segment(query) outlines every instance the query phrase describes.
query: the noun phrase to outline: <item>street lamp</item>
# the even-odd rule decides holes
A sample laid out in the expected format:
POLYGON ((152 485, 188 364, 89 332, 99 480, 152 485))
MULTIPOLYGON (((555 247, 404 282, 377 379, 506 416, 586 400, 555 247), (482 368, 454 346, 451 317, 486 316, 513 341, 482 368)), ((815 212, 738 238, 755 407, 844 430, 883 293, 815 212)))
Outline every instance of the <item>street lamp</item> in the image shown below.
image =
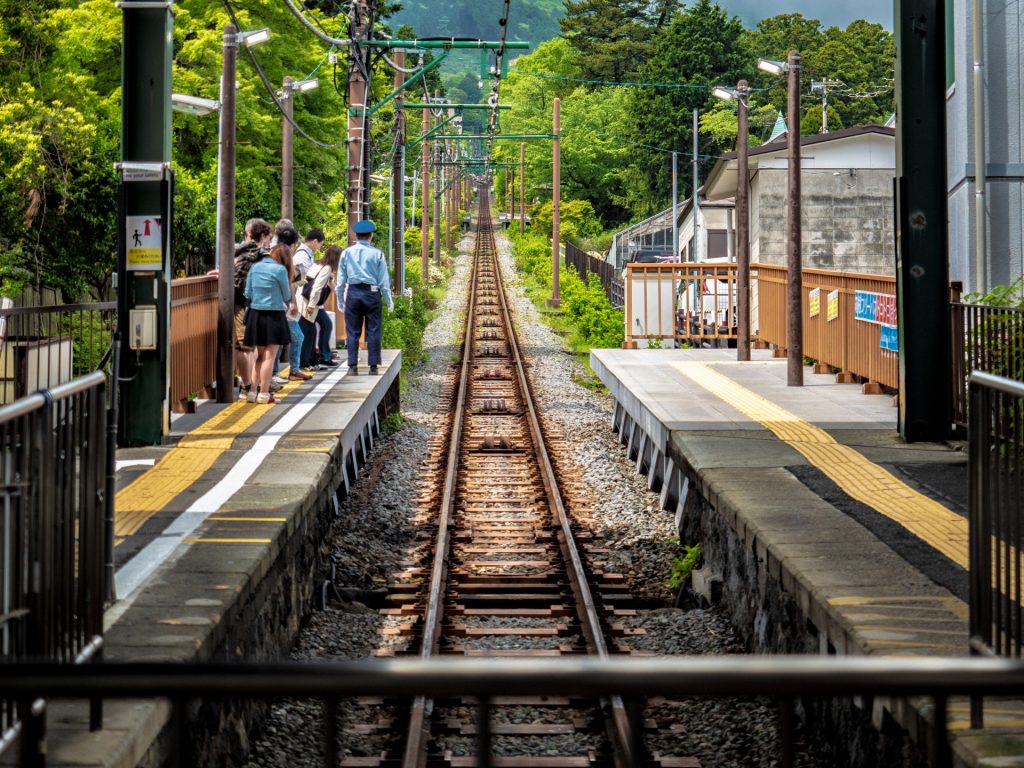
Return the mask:
POLYGON ((787 386, 803 386, 802 321, 801 193, 800 140, 800 80, 801 56, 799 52, 791 50, 785 63, 759 58, 758 66, 760 70, 776 75, 787 74, 788 115, 787 148, 788 152, 787 219, 787 265, 788 275, 787 298, 787 386))
POLYGON ((735 197, 736 223, 737 301, 737 360, 750 361, 750 302, 749 217, 748 107, 747 98, 749 90, 747 81, 741 79, 734 90, 718 86, 712 92, 717 98, 729 101, 735 99, 738 105, 737 164, 737 185, 735 197))
POLYGON ((171 99, 172 105, 172 109, 177 112, 197 116, 204 116, 220 110, 220 101, 182 94, 172 94, 171 99))
POLYGON ((294 128, 293 121, 294 109, 293 94, 311 91, 318 87, 318 80, 314 78, 295 81, 290 77, 284 77, 282 90, 279 94, 283 114, 282 143, 281 218, 294 221, 294 128))
POLYGON ((223 33, 223 62, 220 95, 220 137, 218 159, 217 224, 216 228, 218 279, 218 347, 216 388, 218 403, 231 403, 234 397, 234 275, 235 159, 236 85, 237 53, 240 44, 251 47, 269 40, 270 34, 268 28, 240 33, 234 24, 227 24, 223 33))

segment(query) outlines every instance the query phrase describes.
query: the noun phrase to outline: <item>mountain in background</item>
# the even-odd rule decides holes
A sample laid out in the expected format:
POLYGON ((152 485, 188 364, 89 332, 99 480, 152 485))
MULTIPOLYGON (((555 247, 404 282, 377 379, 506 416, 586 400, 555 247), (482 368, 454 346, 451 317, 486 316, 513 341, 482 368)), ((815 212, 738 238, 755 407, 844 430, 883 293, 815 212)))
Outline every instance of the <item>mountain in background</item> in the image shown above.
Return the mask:
MULTIPOLYGON (((496 0, 489 2, 462 0, 450 0, 446 3, 435 0, 404 0, 403 9, 390 18, 394 28, 404 24, 412 26, 421 37, 468 37, 476 39, 499 40, 500 36, 499 22, 502 4, 496 0)), ((508 40, 528 41, 537 44, 560 35, 558 20, 565 14, 562 0, 516 0, 511 7, 508 40)))

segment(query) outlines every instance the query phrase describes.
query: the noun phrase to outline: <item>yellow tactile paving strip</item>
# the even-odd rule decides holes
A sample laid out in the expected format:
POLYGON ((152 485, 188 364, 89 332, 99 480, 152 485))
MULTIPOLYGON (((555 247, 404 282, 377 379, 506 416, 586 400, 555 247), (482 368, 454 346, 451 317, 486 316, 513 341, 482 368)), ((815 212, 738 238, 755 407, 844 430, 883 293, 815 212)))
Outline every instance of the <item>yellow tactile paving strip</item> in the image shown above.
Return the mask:
POLYGON ((825 431, 802 419, 713 369, 709 363, 681 362, 672 364, 685 376, 763 426, 800 453, 814 466, 839 486, 845 493, 898 523, 960 566, 968 568, 968 521, 908 486, 849 446, 838 443, 825 431))
MULTIPOLYGON (((224 452, 231 448, 235 439, 267 413, 267 406, 238 401, 232 404, 187 435, 151 468, 117 493, 115 500, 115 536, 119 541, 137 532, 151 516, 165 507, 177 496, 201 478, 224 452)), ((275 396, 279 398, 286 395, 298 386, 299 382, 290 382, 275 396)))

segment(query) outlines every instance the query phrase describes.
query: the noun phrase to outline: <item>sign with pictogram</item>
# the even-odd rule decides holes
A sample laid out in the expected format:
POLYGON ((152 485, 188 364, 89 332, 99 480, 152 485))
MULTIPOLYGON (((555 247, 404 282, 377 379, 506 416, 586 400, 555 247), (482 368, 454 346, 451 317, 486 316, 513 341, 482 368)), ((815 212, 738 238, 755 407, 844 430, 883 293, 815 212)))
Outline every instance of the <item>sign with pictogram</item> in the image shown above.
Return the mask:
POLYGON ((127 271, 160 271, 163 267, 161 216, 157 215, 133 215, 126 217, 126 237, 127 271))

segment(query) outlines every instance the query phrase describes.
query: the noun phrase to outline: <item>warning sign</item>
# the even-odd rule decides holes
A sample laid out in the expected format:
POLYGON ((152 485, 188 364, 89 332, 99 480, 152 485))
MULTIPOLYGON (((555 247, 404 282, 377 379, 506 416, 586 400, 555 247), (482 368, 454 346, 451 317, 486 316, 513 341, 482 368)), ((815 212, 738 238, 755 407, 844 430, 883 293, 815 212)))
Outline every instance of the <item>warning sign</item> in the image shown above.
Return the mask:
POLYGON ((157 216, 136 215, 126 217, 127 271, 160 271, 163 267, 161 217, 157 216))

